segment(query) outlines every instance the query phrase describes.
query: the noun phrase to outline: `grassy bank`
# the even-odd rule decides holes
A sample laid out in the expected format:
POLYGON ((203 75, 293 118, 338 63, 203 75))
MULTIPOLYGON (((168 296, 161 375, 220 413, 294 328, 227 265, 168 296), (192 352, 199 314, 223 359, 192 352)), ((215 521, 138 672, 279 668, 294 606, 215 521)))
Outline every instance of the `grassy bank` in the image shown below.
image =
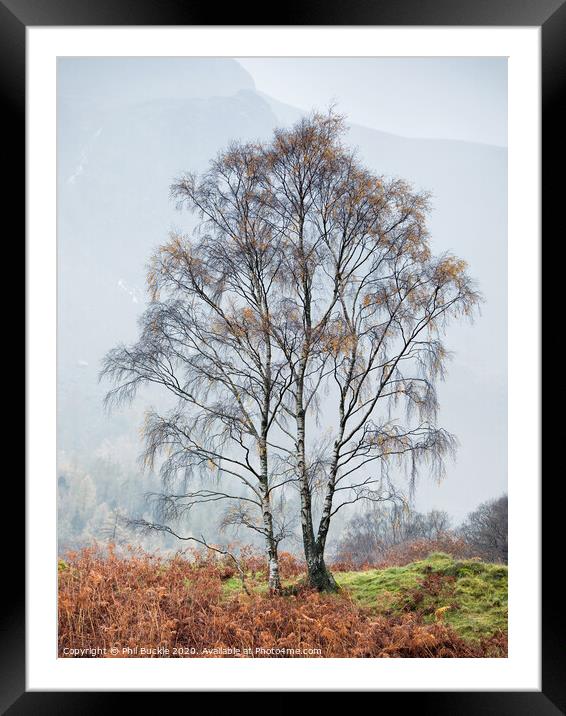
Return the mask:
MULTIPOLYGON (((506 565, 486 563, 474 560, 458 560, 446 554, 439 553, 401 567, 345 572, 335 572, 335 578, 341 588, 340 598, 350 598, 357 604, 377 614, 388 616, 418 612, 422 615, 425 622, 444 621, 463 637, 477 640, 507 630, 507 600, 508 574, 506 565)), ((226 597, 232 597, 242 591, 241 581, 234 576, 223 583, 223 590, 226 597)), ((268 592, 264 578, 249 574, 248 588, 259 594, 268 592)), ((301 582, 302 574, 283 581, 287 588, 301 582)))
POLYGON ((507 630, 507 597, 508 575, 506 566, 469 560, 455 560, 447 554, 433 554, 429 558, 401 567, 391 567, 387 569, 340 573, 335 574, 338 584, 360 604, 384 615, 399 614, 418 609, 424 616, 425 621, 442 620, 451 626, 463 637, 476 639, 507 630))

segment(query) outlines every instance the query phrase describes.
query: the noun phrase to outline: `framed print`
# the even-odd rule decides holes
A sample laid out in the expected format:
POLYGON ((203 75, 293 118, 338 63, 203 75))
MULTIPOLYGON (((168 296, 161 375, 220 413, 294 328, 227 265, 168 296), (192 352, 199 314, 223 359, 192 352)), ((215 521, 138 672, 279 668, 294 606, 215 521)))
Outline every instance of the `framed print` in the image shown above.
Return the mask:
MULTIPOLYGON (((542 502, 540 410, 540 230, 556 211, 558 187, 541 179, 557 160, 564 55, 561 42, 566 12, 560 3, 437 4, 392 3, 374 10, 304 7, 278 24, 208 24, 203 14, 168 2, 160 6, 3 2, 2 15, 3 91, 12 110, 7 128, 17 176, 25 143, 27 411, 25 506, 25 600, 5 614, 1 705, 10 713, 99 710, 109 691, 381 691, 424 700, 433 712, 559 713, 564 707, 558 606, 548 590, 550 564, 544 558, 557 538, 553 505, 542 502)), ((13 205, 23 208, 21 184, 13 183, 13 205)))

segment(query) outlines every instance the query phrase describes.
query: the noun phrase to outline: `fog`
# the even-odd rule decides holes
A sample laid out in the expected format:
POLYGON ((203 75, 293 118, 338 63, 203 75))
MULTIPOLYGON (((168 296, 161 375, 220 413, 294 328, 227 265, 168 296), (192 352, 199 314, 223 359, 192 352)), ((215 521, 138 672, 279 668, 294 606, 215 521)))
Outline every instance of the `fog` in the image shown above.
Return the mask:
MULTIPOLYGON (((275 126, 287 125, 313 107, 325 109, 333 100, 352 125, 347 140, 358 149, 361 160, 376 173, 402 177, 418 188, 433 192, 433 208, 429 223, 433 252, 451 251, 465 259, 486 300, 475 324, 451 325, 445 342, 454 355, 446 381, 439 386, 440 424, 459 438, 457 461, 448 463, 446 478, 439 484, 422 475, 414 497, 417 510, 446 509, 457 523, 479 503, 505 492, 507 484, 507 229, 506 61, 464 58, 397 60, 254 60, 162 58, 67 58, 58 60, 58 478, 60 546, 65 548, 97 539, 121 539, 116 514, 149 514, 142 495, 159 487, 157 477, 142 471, 137 460, 142 447, 138 430, 145 410, 162 399, 157 391, 143 391, 132 407, 106 414, 101 403, 108 386, 98 382, 101 359, 116 343, 136 340, 138 319, 146 303, 145 266, 153 249, 165 240, 171 228, 189 229, 190 217, 177 211, 169 199, 169 184, 185 170, 204 171, 209 160, 232 139, 267 139, 275 126)), ((212 539, 220 516, 213 506, 183 527, 186 534, 207 530, 212 539)), ((144 539, 145 547, 171 545, 170 540, 144 539)))

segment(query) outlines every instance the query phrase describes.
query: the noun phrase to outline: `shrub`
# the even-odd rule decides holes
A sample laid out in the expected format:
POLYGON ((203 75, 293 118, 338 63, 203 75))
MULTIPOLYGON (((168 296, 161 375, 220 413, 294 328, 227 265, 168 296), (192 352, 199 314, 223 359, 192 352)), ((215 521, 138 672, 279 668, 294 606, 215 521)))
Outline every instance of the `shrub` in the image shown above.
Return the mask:
MULTIPOLYGON (((222 588, 227 566, 221 560, 205 555, 194 555, 189 559, 179 554, 168 560, 136 551, 119 557, 111 548, 105 554, 93 548, 67 555, 66 569, 59 570, 59 655, 64 656, 152 656, 361 657, 471 657, 502 656, 506 655, 506 638, 503 633, 479 642, 467 643, 440 619, 426 624, 419 612, 379 616, 357 604, 346 595, 325 595, 299 588, 292 595, 270 597, 263 593, 226 595, 222 588), (112 647, 119 649, 117 654, 111 654, 112 647), (150 651, 141 654, 141 646, 150 651)), ((296 574, 301 564, 291 555, 284 555, 283 569, 296 574)), ((419 588, 430 591, 437 588, 431 579, 419 588)))

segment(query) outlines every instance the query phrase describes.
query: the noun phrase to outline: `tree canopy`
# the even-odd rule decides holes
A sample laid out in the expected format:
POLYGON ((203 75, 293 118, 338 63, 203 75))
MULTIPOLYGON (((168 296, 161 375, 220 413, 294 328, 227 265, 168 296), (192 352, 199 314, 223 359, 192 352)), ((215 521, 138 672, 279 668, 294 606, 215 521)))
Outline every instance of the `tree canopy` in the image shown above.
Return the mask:
POLYGON ((285 502, 286 494, 298 495, 302 535, 310 582, 322 590, 335 587, 323 559, 331 519, 341 508, 359 501, 387 501, 399 498, 399 489, 391 478, 390 465, 407 466, 411 487, 421 467, 441 475, 445 456, 454 450, 455 438, 437 424, 436 381, 443 378, 448 354, 442 339, 449 320, 472 316, 480 298, 463 260, 451 255, 432 256, 426 224, 430 196, 414 191, 406 182, 374 175, 344 142, 345 120, 332 111, 305 117, 290 129, 277 129, 269 142, 233 143, 213 160, 205 175, 184 174, 170 187, 174 201, 198 215, 198 227, 191 236, 175 232, 152 258, 148 273, 150 302, 140 321, 140 338, 134 346, 119 346, 107 355, 102 373, 115 382, 107 397, 110 403, 130 400, 143 383, 159 384, 176 398, 176 406, 165 415, 149 412, 143 429, 147 465, 154 465, 158 457, 164 488, 159 501, 163 520, 187 515, 196 505, 227 502, 224 523, 248 527, 265 537, 273 590, 279 589, 276 548, 292 527, 293 517, 285 502))

